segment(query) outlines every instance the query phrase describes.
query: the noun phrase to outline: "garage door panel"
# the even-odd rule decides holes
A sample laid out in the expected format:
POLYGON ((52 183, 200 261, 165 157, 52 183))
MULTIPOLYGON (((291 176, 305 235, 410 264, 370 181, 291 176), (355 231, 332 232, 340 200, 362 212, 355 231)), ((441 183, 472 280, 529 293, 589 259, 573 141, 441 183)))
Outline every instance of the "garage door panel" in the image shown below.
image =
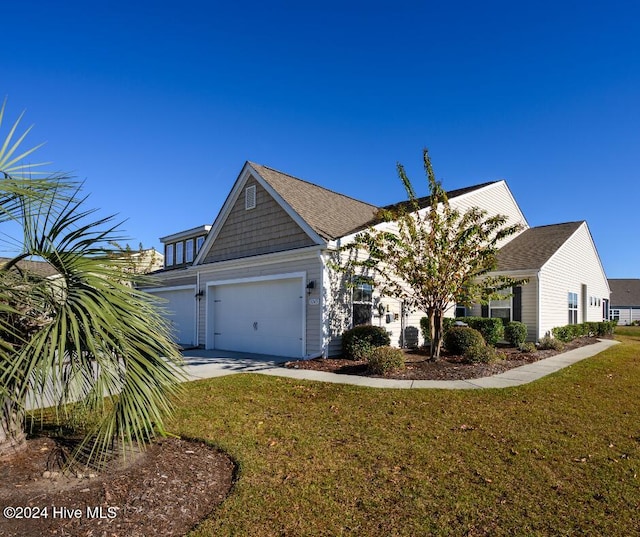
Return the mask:
POLYGON ((302 356, 302 322, 302 280, 298 278, 213 286, 213 347, 217 349, 295 357, 302 356))
POLYGON ((163 314, 170 324, 172 329, 172 335, 175 342, 185 346, 193 346, 196 344, 195 337, 195 288, 186 288, 188 289, 161 290, 152 292, 154 295, 167 301, 162 307, 165 311, 163 314))

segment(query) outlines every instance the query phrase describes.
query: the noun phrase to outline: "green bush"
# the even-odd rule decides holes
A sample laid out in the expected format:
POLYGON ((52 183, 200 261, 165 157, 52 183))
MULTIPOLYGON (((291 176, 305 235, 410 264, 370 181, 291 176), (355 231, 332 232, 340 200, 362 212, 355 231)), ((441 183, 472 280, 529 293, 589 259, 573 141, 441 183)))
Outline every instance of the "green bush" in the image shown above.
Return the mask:
POLYGON ((553 328, 551 332, 554 337, 566 343, 571 341, 581 336, 604 337, 613 335, 614 330, 616 325, 616 321, 603 321, 601 322, 587 322, 579 324, 562 326, 553 328))
POLYGON ((405 357, 404 353, 401 349, 388 346, 384 346, 374 348, 368 357, 368 366, 371 373, 375 374, 382 375, 389 371, 405 368, 405 357))
POLYGON ((539 340, 538 347, 539 350, 548 350, 550 349, 558 351, 564 349, 564 343, 560 340, 549 336, 545 336, 539 340))
POLYGON ((574 329, 571 327, 575 325, 565 325, 567 326, 555 327, 551 330, 551 332, 554 338, 562 342, 569 342, 574 339, 574 329))
POLYGON ((466 350, 464 354, 465 363, 488 363, 500 360, 505 359, 505 354, 498 351, 493 347, 486 345, 484 343, 477 345, 473 345, 466 350))
POLYGON ((538 350, 535 344, 531 342, 526 342, 519 345, 519 350, 523 353, 534 353, 538 350))
POLYGON ((498 342, 504 338, 504 325, 501 319, 497 318, 469 317, 459 318, 454 320, 458 321, 462 321, 470 327, 480 332, 486 344, 494 346, 498 342))
POLYGON ((507 324, 505 328, 505 338, 511 345, 515 347, 519 347, 525 342, 527 335, 527 328, 525 324, 521 322, 516 321, 512 321, 507 324))
MULTIPOLYGON (((425 346, 429 343, 431 339, 430 334, 430 329, 428 317, 422 317, 420 320, 420 327, 424 342, 425 346)), ((456 319, 445 317, 443 320, 443 332, 445 332, 452 327, 456 319)))
MULTIPOLYGON (((617 321, 613 320, 608 321, 598 322, 597 333, 597 337, 613 336, 615 329, 617 325, 617 321)), ((640 324, 637 320, 636 323, 640 324)))
POLYGON ((444 344, 448 351, 454 354, 464 355, 467 350, 471 347, 485 344, 482 334, 478 331, 470 327, 452 326, 444 335, 444 344))
POLYGON ((369 357, 374 348, 368 341, 356 339, 350 346, 350 359, 361 361, 368 360, 369 357))
POLYGON ((384 328, 370 325, 360 325, 344 332, 342 336, 342 348, 343 356, 348 359, 359 360, 365 358, 367 353, 371 350, 377 347, 386 346, 390 345, 390 336, 384 328))

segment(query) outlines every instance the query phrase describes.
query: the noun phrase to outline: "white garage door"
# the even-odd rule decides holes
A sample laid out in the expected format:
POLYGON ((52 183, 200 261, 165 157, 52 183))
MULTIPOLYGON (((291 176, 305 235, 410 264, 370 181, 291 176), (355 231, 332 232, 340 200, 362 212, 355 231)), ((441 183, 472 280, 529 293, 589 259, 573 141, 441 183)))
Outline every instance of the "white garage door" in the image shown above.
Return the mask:
POLYGON ((236 284, 216 285, 210 288, 210 312, 211 316, 209 346, 216 349, 266 354, 289 357, 301 357, 303 353, 303 301, 302 278, 291 278, 236 284))
POLYGON ((195 333, 195 308, 196 304, 195 295, 195 287, 189 285, 189 287, 167 290, 152 290, 153 294, 167 301, 162 307, 167 311, 167 318, 171 324, 173 332, 174 341, 185 347, 196 346, 195 333))

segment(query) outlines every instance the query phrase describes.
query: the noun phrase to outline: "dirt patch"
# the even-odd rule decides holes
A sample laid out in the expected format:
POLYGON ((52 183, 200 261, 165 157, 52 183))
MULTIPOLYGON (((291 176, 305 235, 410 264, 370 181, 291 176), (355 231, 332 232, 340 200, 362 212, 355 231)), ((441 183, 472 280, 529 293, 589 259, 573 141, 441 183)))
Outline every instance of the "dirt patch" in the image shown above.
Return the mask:
POLYGON ((124 464, 121 459, 100 473, 62 474, 60 466, 63 446, 52 438, 41 437, 28 440, 26 450, 0 463, 0 535, 9 537, 40 536, 50 535, 75 537, 84 536, 100 537, 182 536, 209 515, 224 499, 232 487, 236 466, 226 455, 204 443, 175 439, 162 439, 151 445, 146 451, 128 457, 124 464))
POLYGON ((428 353, 421 349, 405 351, 405 359, 406 369, 402 370, 391 371, 383 376, 371 374, 368 370, 366 362, 337 358, 304 360, 287 362, 286 367, 296 369, 307 369, 341 374, 412 380, 464 380, 475 379, 493 375, 577 348, 598 342, 597 338, 583 337, 577 339, 566 345, 562 351, 548 350, 541 350, 531 353, 524 353, 513 347, 497 348, 506 355, 506 359, 486 364, 468 364, 463 362, 463 357, 443 351, 440 360, 436 362, 430 362, 428 353))

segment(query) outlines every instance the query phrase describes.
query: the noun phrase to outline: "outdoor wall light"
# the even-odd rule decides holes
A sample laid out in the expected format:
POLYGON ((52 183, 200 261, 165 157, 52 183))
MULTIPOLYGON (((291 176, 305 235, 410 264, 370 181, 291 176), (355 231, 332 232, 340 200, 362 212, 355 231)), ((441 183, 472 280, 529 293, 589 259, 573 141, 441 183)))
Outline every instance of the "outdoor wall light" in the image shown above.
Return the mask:
POLYGON ((199 300, 204 296, 204 290, 200 290, 196 293, 195 297, 199 300))
POLYGON ((312 291, 315 287, 315 282, 314 280, 310 280, 307 284, 306 287, 308 296, 309 295, 310 295, 312 291))

